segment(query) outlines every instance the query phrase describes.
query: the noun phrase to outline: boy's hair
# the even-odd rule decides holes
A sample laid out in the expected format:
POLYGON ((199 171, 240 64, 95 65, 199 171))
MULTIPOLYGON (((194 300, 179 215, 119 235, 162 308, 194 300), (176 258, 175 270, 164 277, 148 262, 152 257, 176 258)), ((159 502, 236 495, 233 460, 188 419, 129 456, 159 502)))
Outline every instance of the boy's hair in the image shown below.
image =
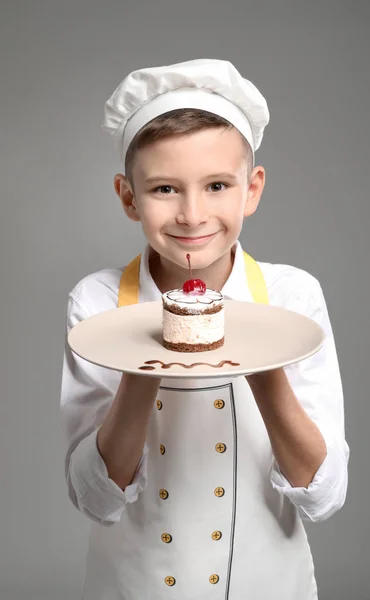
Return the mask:
MULTIPOLYGON (((136 135, 129 146, 125 160, 125 168, 126 176, 133 188, 133 179, 132 175, 134 159, 137 151, 155 141, 174 136, 179 136, 197 132, 201 130, 213 128, 224 128, 225 130, 234 129, 234 126, 228 121, 222 117, 210 112, 204 110, 189 108, 183 108, 170 111, 158 116, 146 124, 136 135)), ((250 145, 246 139, 240 134, 243 142, 244 150, 244 157, 247 162, 247 172, 248 182, 253 166, 253 154, 250 145)))

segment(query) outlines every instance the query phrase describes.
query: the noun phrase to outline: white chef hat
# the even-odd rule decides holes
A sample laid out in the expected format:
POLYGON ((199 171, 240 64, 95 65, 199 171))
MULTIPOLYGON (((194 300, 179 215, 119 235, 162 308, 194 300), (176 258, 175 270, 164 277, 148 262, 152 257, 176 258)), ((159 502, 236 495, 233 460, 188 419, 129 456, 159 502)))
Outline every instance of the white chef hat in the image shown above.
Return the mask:
POLYGON ((182 108, 194 108, 208 111, 224 118, 234 125, 247 140, 252 148, 254 165, 254 153, 261 144, 264 129, 270 119, 266 100, 253 83, 243 77, 230 61, 214 59, 196 59, 180 63, 164 66, 144 68, 131 72, 119 85, 105 104, 104 117, 102 128, 113 136, 114 142, 124 167, 127 150, 136 133, 147 123, 156 117, 171 110, 182 108))

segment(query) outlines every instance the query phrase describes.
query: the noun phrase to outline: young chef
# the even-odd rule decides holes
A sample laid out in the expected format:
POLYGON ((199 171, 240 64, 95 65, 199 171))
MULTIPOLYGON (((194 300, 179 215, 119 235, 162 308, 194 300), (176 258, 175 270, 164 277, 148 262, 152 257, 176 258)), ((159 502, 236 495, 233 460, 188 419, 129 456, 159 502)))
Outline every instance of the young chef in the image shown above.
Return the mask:
POLYGON ((313 600, 317 595, 313 561, 302 520, 321 521, 333 515, 345 503, 349 449, 345 439, 342 386, 332 330, 321 286, 315 277, 294 266, 257 262, 244 254, 238 239, 244 220, 256 211, 265 183, 264 167, 255 165, 255 155, 270 117, 264 96, 228 60, 201 59, 171 65, 141 69, 127 75, 106 103, 104 128, 114 136, 123 170, 114 177, 114 187, 130 220, 140 222, 148 243, 142 255, 124 268, 108 268, 84 277, 69 294, 67 332, 80 321, 96 313, 135 302, 157 301, 166 290, 180 287, 188 277, 186 254, 190 251, 194 275, 232 299, 268 303, 299 312, 317 321, 327 333, 323 348, 312 357, 288 367, 246 377, 183 380, 127 375, 91 364, 77 357, 66 344, 62 378, 61 407, 62 421, 67 441, 66 476, 70 500, 92 522, 83 595, 83 600, 246 600, 313 600))

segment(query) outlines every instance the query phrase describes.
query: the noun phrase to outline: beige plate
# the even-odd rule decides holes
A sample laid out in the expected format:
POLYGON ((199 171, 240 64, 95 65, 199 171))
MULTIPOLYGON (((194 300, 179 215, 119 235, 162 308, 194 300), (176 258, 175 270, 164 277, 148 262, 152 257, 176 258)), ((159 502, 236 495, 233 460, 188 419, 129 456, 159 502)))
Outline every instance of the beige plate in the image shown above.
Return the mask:
POLYGON ((90 317, 76 325, 69 333, 68 340, 71 349, 82 358, 97 365, 124 372, 168 378, 207 378, 243 375, 285 366, 299 361, 316 353, 323 345, 325 334, 322 328, 315 322, 309 318, 283 308, 241 301, 225 300, 225 343, 223 347, 212 351, 193 353, 182 353, 168 350, 163 347, 161 341, 162 325, 162 301, 142 303, 109 310, 90 317), (233 366, 228 364, 218 367, 203 365, 186 368, 180 365, 174 365, 164 369, 158 362, 153 370, 145 371, 138 369, 150 360, 157 360, 166 363, 179 362, 188 366, 196 362, 204 362, 216 365, 225 360, 240 364, 233 366))

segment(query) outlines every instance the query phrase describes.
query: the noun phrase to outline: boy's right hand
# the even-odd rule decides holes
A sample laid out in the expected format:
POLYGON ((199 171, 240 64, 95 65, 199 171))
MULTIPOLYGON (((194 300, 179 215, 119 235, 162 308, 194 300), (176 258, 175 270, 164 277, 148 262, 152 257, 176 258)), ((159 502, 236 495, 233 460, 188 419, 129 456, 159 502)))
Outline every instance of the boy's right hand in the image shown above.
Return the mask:
POLYGON ((124 389, 132 391, 140 391, 146 396, 148 392, 150 396, 153 391, 158 391, 161 380, 161 378, 154 377, 149 375, 145 375, 128 373, 123 372, 121 378, 121 385, 124 389))

